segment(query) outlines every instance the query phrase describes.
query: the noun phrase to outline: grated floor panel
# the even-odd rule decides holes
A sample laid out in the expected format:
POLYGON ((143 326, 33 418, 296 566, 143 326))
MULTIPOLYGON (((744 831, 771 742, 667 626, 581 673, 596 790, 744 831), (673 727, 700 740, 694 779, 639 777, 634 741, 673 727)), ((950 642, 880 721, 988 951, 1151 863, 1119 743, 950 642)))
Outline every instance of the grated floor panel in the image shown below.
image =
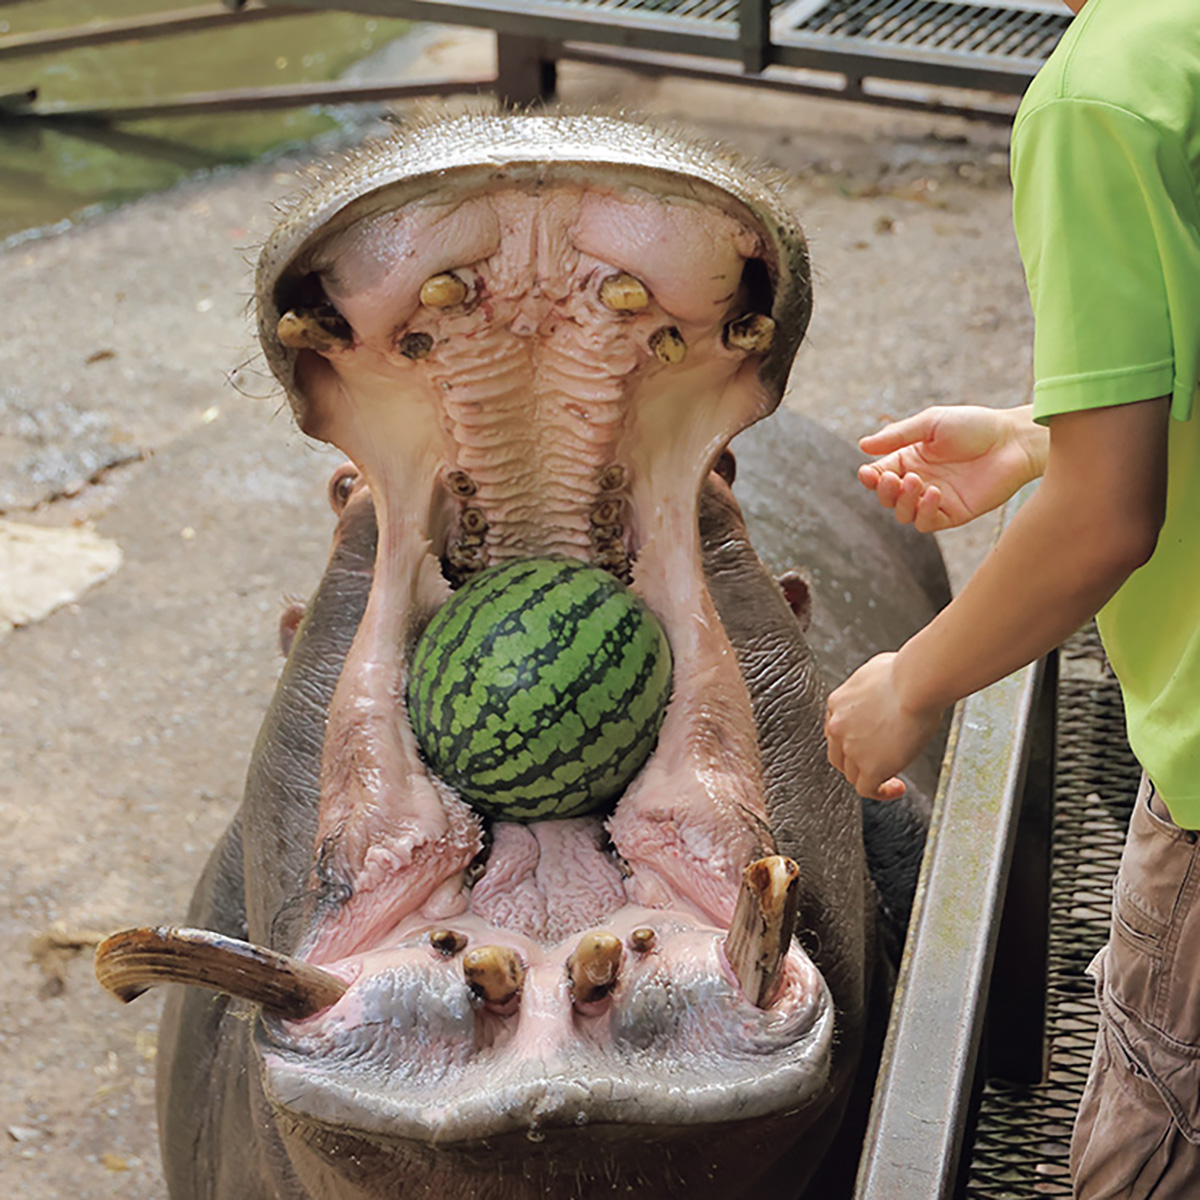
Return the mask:
POLYGON ((900 47, 1043 61, 1053 48, 1071 20, 1069 12, 1018 8, 1000 4, 948 2, 944 0, 827 0, 794 27, 796 31, 900 47))
POLYGON ((1090 1063, 1096 1024, 1092 984, 1083 971, 1107 939, 1112 885, 1141 771, 1127 746, 1119 688, 1103 657, 1095 631, 1090 630, 1070 641, 1061 655, 1047 1002, 1048 1077, 1044 1083, 1030 1087, 989 1081, 984 1088, 964 1195, 969 1200, 1031 1200, 1036 1197, 1071 1197, 1067 1155, 1072 1124, 1090 1063))

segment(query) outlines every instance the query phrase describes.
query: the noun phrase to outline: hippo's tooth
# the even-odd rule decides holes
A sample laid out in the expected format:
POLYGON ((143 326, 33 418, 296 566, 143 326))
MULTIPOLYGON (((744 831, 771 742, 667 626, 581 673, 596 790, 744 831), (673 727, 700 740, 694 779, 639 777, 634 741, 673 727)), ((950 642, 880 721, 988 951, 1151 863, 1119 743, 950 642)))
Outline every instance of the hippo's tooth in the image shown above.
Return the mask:
POLYGON ((678 329, 673 326, 664 326, 655 331, 649 338, 649 348, 658 360, 668 365, 678 364, 686 357, 687 345, 678 329))
POLYGON ((729 933, 724 945, 725 956, 747 999, 760 1008, 768 1007, 774 997, 795 925, 798 897, 799 868, 792 859, 777 854, 754 861, 746 868, 729 933))
POLYGON ((593 1005, 608 996, 617 981, 623 953, 621 941, 611 932, 599 931, 585 934, 568 960, 567 969, 573 1000, 576 1006, 593 1005))
POLYGON ((296 308, 283 313, 278 322, 276 332, 280 342, 291 349, 308 349, 324 354, 337 350, 349 349, 353 343, 353 331, 342 315, 330 304, 321 304, 310 308, 296 308))
POLYGON ((429 333, 422 331, 407 332, 397 343, 398 350, 405 357, 411 360, 418 361, 429 356, 433 347, 433 337, 429 333))
POLYGON ((461 497, 469 497, 475 495, 477 491, 477 484, 466 471, 456 469, 447 472, 444 477, 444 482, 447 488, 454 494, 461 497))
POLYGON ((618 527, 622 515, 623 505, 620 499, 612 497, 606 497, 593 506, 589 515, 590 522, 592 526, 604 528, 609 527, 618 527))
POLYGON ((657 941, 657 934, 653 928, 645 927, 639 927, 630 933, 629 944, 631 949, 640 954, 646 954, 653 950, 657 941))
POLYGON ((475 507, 464 507, 460 514, 460 524, 463 531, 469 534, 483 534, 487 532, 489 525, 486 514, 482 509, 475 507))
POLYGON ((451 957, 465 949, 468 943, 466 935, 456 931, 445 929, 441 929, 431 932, 429 941, 432 947, 446 957, 451 957))
POLYGON ((775 322, 765 314, 750 312, 727 323, 723 332, 723 340, 727 348, 745 351, 751 353, 762 353, 770 349, 774 338, 775 322))
POLYGON ((419 295, 421 304, 428 308, 439 309, 447 309, 462 304, 467 297, 468 291, 467 285, 456 276, 450 273, 442 273, 429 277, 421 287, 419 295))
POLYGON ((463 957, 463 973, 470 990, 492 1011, 505 1015, 515 1010, 525 975, 525 968, 515 950, 508 947, 489 945, 469 950, 463 957))
POLYGON ((630 312, 642 310, 649 304, 650 298, 649 293, 643 282, 630 274, 622 272, 605 278, 599 287, 599 296, 602 303, 611 310, 617 312, 630 312))
POLYGON ((624 487, 627 479, 627 473, 623 464, 615 462, 606 466, 598 473, 598 487, 604 491, 615 491, 624 487))
POLYGON ((332 974, 291 957, 207 930, 166 926, 128 929, 112 934, 97 947, 95 969, 99 983, 127 1003, 152 986, 163 983, 182 983, 203 987, 258 1003, 269 1012, 292 1019, 303 1019, 335 1004, 347 990, 347 985, 332 974))

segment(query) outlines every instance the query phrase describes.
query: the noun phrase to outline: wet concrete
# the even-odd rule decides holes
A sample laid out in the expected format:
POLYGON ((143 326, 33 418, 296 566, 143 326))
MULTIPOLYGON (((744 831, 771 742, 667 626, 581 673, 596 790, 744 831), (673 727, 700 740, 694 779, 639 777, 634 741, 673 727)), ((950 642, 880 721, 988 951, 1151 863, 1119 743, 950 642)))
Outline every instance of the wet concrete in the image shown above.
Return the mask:
MULTIPOLYGON (((180 917, 207 852, 236 806, 252 742, 278 672, 277 627, 284 597, 307 595, 320 575, 333 526, 323 487, 339 457, 297 435, 257 354, 247 312, 254 247, 271 226, 271 201, 294 188, 298 158, 219 173, 146 199, 56 236, 0 252, 6 335, 0 347, 0 486, 8 518, 54 528, 86 521, 123 551, 123 565, 110 579, 44 619, 0 639, 0 1044, 6 1086, 0 1093, 0 1176, 6 1196, 163 1198, 153 1123, 153 1033, 159 1002, 152 994, 124 1009, 93 983, 88 953, 71 950, 86 932, 180 917)), ((573 103, 615 102, 683 120, 776 165, 807 224, 816 268, 816 313, 787 400, 849 437, 932 402, 1021 403, 1029 380, 1030 319, 1010 224, 1005 129, 716 86, 634 80, 618 72, 564 68, 563 93, 573 103)), ((475 72, 490 51, 485 37, 437 34, 421 64, 475 72)), ((972 567, 991 533, 986 527, 944 540, 958 579, 972 567)))

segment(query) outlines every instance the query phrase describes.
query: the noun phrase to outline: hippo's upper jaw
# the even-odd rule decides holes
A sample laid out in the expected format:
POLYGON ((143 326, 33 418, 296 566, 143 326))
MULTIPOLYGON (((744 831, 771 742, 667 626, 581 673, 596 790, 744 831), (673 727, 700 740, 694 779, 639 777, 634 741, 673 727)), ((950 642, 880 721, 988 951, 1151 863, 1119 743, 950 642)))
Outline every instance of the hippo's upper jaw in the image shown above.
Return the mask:
POLYGON ((772 853, 750 697, 702 574, 696 505, 708 470, 733 435, 774 408, 809 309, 804 239, 774 199, 718 157, 619 119, 475 116, 405 133, 366 150, 303 201, 266 246, 259 266, 260 335, 304 430, 345 450, 360 476, 342 491, 351 506, 372 499, 379 532, 372 589, 327 718, 309 885, 323 897, 297 951, 351 985, 336 1005, 300 1022, 266 1019, 259 1034, 269 1096, 297 1116, 384 1137, 453 1142, 587 1123, 690 1125, 803 1109, 824 1089, 834 1018, 822 976, 793 941, 758 996, 725 945, 748 864, 772 853), (674 689, 655 752, 609 814, 526 824, 495 822, 485 856, 483 820, 425 765, 404 707, 413 642, 456 587, 490 564, 549 555, 587 560, 628 581, 665 628, 674 659, 674 689))

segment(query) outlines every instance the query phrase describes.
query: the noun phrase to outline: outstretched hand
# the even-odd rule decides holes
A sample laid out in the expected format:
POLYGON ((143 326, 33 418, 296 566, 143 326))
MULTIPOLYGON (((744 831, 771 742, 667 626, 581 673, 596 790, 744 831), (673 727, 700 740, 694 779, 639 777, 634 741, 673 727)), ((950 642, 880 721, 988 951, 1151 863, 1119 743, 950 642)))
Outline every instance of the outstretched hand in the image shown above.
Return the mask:
POLYGON ((1023 485, 1043 473, 1048 447, 1048 433, 1033 422, 1030 407, 1005 410, 976 406, 934 406, 859 440, 862 451, 882 457, 859 468, 858 477, 863 486, 875 491, 881 505, 892 509, 899 523, 915 525, 920 532, 935 532, 963 524, 1003 504, 1023 485))

